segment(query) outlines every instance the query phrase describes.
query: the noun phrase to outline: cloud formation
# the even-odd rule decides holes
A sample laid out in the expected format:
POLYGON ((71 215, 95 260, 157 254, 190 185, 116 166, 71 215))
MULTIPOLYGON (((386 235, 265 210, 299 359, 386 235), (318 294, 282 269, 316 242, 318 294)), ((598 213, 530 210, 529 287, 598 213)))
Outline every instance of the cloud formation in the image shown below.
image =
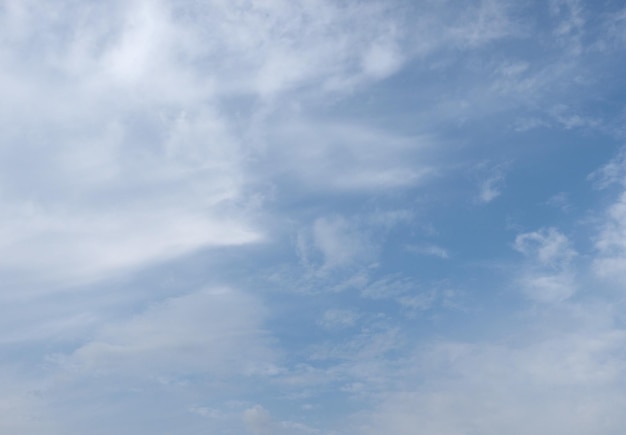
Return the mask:
POLYGON ((56 1, 5 0, 0 11, 0 432, 41 435, 178 433, 270 434, 494 434, 503 432, 549 434, 613 434, 625 431, 623 286, 626 260, 623 54, 625 9, 618 2, 473 0, 468 2, 225 0, 56 1))

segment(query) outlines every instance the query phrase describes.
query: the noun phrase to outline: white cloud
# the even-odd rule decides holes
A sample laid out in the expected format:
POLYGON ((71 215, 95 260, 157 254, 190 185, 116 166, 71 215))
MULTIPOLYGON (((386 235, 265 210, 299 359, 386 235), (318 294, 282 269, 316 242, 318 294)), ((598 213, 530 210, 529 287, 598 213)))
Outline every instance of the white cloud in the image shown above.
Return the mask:
POLYGON ((519 234, 515 239, 514 248, 525 255, 529 260, 519 279, 519 284, 527 296, 532 300, 547 303, 556 303, 564 301, 571 297, 577 290, 576 275, 570 265, 573 259, 577 254, 567 237, 553 228, 549 228, 534 232, 519 234))
POLYGON ((406 371, 401 371, 400 376, 404 379, 415 379, 420 387, 408 386, 379 394, 380 403, 374 412, 355 416, 355 426, 360 434, 374 434, 391 432, 399 434, 412 434, 417 429, 426 434, 498 434, 504 432, 516 434, 581 434, 596 433, 609 435, 618 432, 626 423, 621 410, 626 403, 626 396, 623 391, 626 369, 622 359, 623 333, 607 331, 602 333, 577 333, 560 335, 549 339, 539 339, 528 345, 494 345, 442 343, 420 353, 417 360, 406 361, 406 371))
POLYGON ((566 213, 570 212, 572 209, 572 207, 569 194, 565 192, 560 192, 550 197, 546 202, 546 205, 557 208, 566 213))
POLYGON ((0 375, 0 431, 7 433, 45 434, 61 430, 62 423, 49 420, 44 417, 48 416, 46 404, 39 394, 40 382, 39 378, 23 368, 3 363, 0 367, 2 375, 0 375))
POLYGON ((535 273, 531 273, 527 276, 523 276, 519 282, 527 296, 536 301, 547 303, 560 302, 568 299, 575 293, 577 286, 574 277, 568 273, 564 273, 543 275, 535 273))
MULTIPOLYGON (((501 195, 505 184, 505 173, 506 165, 502 164, 489 169, 489 174, 479 183, 478 202, 485 204, 492 202, 501 195)), ((484 164, 479 166, 481 170, 480 166, 484 166, 484 164)))
POLYGON ((626 21, 626 7, 614 13, 609 14, 603 26, 604 29, 607 29, 607 40, 602 42, 607 45, 615 47, 619 49, 624 47, 626 44, 626 32, 624 24, 626 21))
POLYGON ((296 249, 302 265, 306 267, 310 273, 320 278, 334 272, 348 271, 367 267, 376 257, 377 247, 372 238, 371 229, 363 225, 357 217, 350 219, 337 215, 317 218, 309 228, 298 231, 296 242, 296 249))
POLYGON ((621 148, 617 155, 614 157, 607 163, 600 168, 588 175, 587 179, 593 182, 596 187, 600 189, 604 189, 615 184, 626 184, 626 148, 621 148))
POLYGON ((415 254, 431 256, 437 257, 443 259, 448 259, 449 257, 448 251, 444 248, 437 245, 433 245, 427 244, 429 245, 407 245, 406 249, 410 252, 415 254))
POLYGON ((367 236, 360 231, 356 224, 339 217, 333 218, 320 218, 316 220, 313 226, 313 242, 315 246, 323 255, 323 264, 322 269, 331 269, 343 266, 348 266, 356 261, 366 258, 368 254, 372 250, 371 243, 367 240, 367 236))
POLYGON ((271 416, 267 410, 260 405, 256 405, 244 411, 243 418, 252 435, 280 435, 303 434, 320 434, 321 432, 304 424, 291 421, 275 421, 271 416))
POLYGON ((621 410, 626 403, 624 396, 618 391, 611 392, 587 390, 575 393, 571 391, 547 391, 540 389, 529 389, 523 392, 507 390, 503 388, 469 389, 465 391, 438 391, 431 394, 409 393, 390 394, 380 411, 373 413, 372 422, 361 425, 360 433, 365 435, 392 432, 399 435, 414 434, 416 428, 427 434, 449 435, 478 433, 488 435, 499 434, 503 432, 522 435, 530 432, 541 435, 556 434, 570 434, 585 435, 590 433, 610 435, 620 431, 624 424, 621 410))
POLYGON ((330 330, 349 328, 355 326, 359 318, 359 313, 353 310, 345 309, 328 309, 323 314, 318 323, 323 327, 330 330))
POLYGON ((626 217, 626 194, 623 189, 626 184, 626 149, 621 148, 615 157, 603 166, 589 175, 588 179, 599 189, 606 189, 615 185, 620 186, 620 190, 616 198, 598 215, 598 232, 595 238, 596 255, 594 257, 593 268, 597 275, 621 283, 626 276, 624 272, 626 264, 626 224, 624 224, 626 217))
POLYGON ((555 119, 555 121, 568 130, 580 128, 595 128, 601 126, 600 120, 574 112, 570 108, 565 105, 559 104, 549 110, 550 115, 555 119))
POLYGON ((417 142, 358 125, 311 124, 305 115, 297 122, 284 122, 282 94, 312 86, 326 94, 331 80, 357 85, 383 79, 402 65, 401 25, 385 5, 375 3, 339 6, 326 1, 290 2, 153 2, 137 1, 91 5, 62 1, 43 8, 27 2, 8 2, 2 16, 2 36, 13 43, 1 53, 5 67, 0 75, 0 92, 6 104, 2 106, 0 200, 4 211, 0 247, 5 269, 20 270, 45 282, 72 284, 99 279, 175 257, 208 246, 247 244, 263 237, 246 205, 250 191, 263 188, 263 180, 284 174, 310 188, 351 191, 411 186, 422 179, 427 170, 411 161, 417 142), (260 110, 234 111, 226 107, 239 97, 267 99, 260 110), (256 139, 266 137, 282 139, 264 151, 256 139))
POLYGON ((605 215, 598 235, 595 242, 596 247, 599 255, 595 258, 594 267, 599 276, 616 279, 620 282, 626 277, 625 273, 626 259, 626 193, 621 193, 617 200, 608 208, 605 215))
POLYGON ((397 276, 388 276, 367 284, 362 290, 362 296, 373 299, 390 299, 400 297, 418 292, 419 286, 412 278, 397 276))
MULTIPOLYGON (((143 66, 134 63, 152 62, 153 57, 172 55, 169 45, 147 50, 142 43, 159 45, 159 38, 167 35, 166 27, 174 25, 156 3, 142 3, 140 9, 127 9, 128 20, 137 22, 122 30, 112 25, 111 34, 100 34, 100 26, 89 26, 94 17, 89 10, 82 18, 77 11, 67 11, 68 32, 88 33, 80 42, 94 44, 78 55, 86 62, 109 62, 109 51, 144 50, 124 55, 131 64, 120 68, 119 74, 142 84, 126 92, 118 76, 102 73, 102 68, 87 68, 61 56, 66 48, 72 53, 73 38, 65 38, 57 27, 63 24, 64 3, 59 5, 60 10, 34 8, 23 12, 32 21, 52 26, 51 46, 43 44, 37 59, 10 58, 6 80, 0 86, 0 92, 8 91, 13 108, 3 119, 6 124, 1 135, 2 179, 3 233, 0 238, 4 269, 20 270, 41 280, 70 285, 77 280, 88 281, 177 256, 205 246, 249 243, 259 239, 259 234, 230 203, 241 198, 242 186, 241 157, 238 140, 232 136, 227 122, 211 108, 196 105, 206 94, 202 85, 190 92, 195 83, 180 77, 162 86, 142 76, 154 77, 152 70, 166 71, 158 62, 143 66), (115 40, 125 47, 110 48, 115 40), (190 106, 187 111, 180 108, 181 102, 190 106), (41 71, 54 72, 47 77, 41 71)), ((111 3, 97 18, 113 20, 117 15, 117 3, 111 3)), ((183 67, 168 58, 158 61, 179 69, 183 67)), ((33 24, 30 37, 38 40, 37 24, 33 24)))
POLYGON ((558 268, 567 265, 577 253, 572 249, 571 244, 567 237, 552 227, 538 231, 521 234, 516 237, 514 245, 515 249, 524 254, 531 257, 543 266, 558 268))
POLYGON ((488 203, 492 201, 499 196, 500 196, 501 192, 500 186, 503 178, 497 177, 492 177, 482 183, 479 195, 479 200, 484 203, 488 203))
POLYGON ((285 122, 278 125, 267 141, 272 143, 266 156, 270 176, 280 180, 286 177, 299 184, 307 191, 323 191, 328 193, 370 191, 380 191, 396 188, 412 187, 422 182, 434 173, 434 168, 430 166, 425 156, 420 159, 418 154, 432 144, 432 139, 425 137, 404 137, 345 121, 341 123, 317 121, 313 119, 294 118, 290 116, 285 122), (282 162, 277 168, 275 162, 282 162))
POLYGON ((38 279, 58 285, 62 283, 86 282, 107 277, 113 273, 144 265, 150 262, 166 260, 201 247, 250 243, 259 240, 259 235, 239 224, 220 217, 211 218, 199 210, 167 210, 166 205, 159 209, 157 203, 144 210, 125 210, 123 214, 109 210, 100 213, 85 211, 77 216, 68 211, 59 213, 49 212, 47 208, 34 207, 12 210, 9 216, 5 215, 3 237, 0 249, 6 259, 1 263, 4 270, 11 269, 29 274, 38 271, 38 279))
POLYGON ((135 376, 177 375, 207 373, 227 375, 241 374, 257 365, 270 362, 273 354, 265 342, 266 338, 261 327, 263 313, 258 301, 251 296, 229 289, 216 289, 197 292, 156 303, 130 319, 112 320, 102 326, 91 340, 85 343, 67 357, 58 357, 63 366, 79 374, 99 373, 108 374, 131 373, 135 376))
POLYGON ((458 43, 466 45, 470 47, 479 47, 498 39, 509 37, 521 31, 518 26, 514 21, 510 19, 509 13, 510 3, 506 1, 499 2, 497 1, 487 0, 478 2, 478 6, 465 12, 465 15, 458 26, 453 26, 452 35, 459 39, 458 43))
POLYGON ((363 61, 363 65, 365 73, 374 77, 383 78, 388 76, 398 70, 402 63, 402 60, 400 52, 398 48, 388 43, 374 43, 364 57, 363 61))
MULTIPOLYGON (((25 2, 7 2, 3 17, 2 35, 15 43, 1 54, 6 64, 0 79, 0 91, 6 103, 2 112, 3 187, 0 198, 8 213, 3 222, 6 233, 0 243, 6 253, 15 252, 8 267, 27 270, 56 280, 97 279, 209 246, 248 243, 261 239, 261 231, 239 210, 227 207, 246 202, 246 192, 265 178, 286 177, 307 189, 324 189, 329 192, 375 190, 414 186, 431 173, 433 169, 415 153, 432 142, 431 138, 398 136, 360 125, 312 121, 305 115, 285 120, 287 93, 313 86, 315 95, 337 92, 329 83, 344 83, 341 92, 393 75, 408 57, 427 54, 429 50, 411 50, 403 9, 376 2, 341 7, 325 1, 287 2, 150 2, 137 0, 86 6, 63 1, 44 9, 25 2), (247 111, 240 120, 225 105, 240 97, 266 99, 264 109, 247 111), (258 144, 268 138, 265 151, 258 144), (240 125, 252 125, 241 132, 240 125)), ((474 12, 481 26, 456 14, 450 27, 436 20, 437 10, 430 11, 419 21, 448 29, 444 38, 434 37, 441 32, 420 32, 421 46, 434 46, 472 35, 473 47, 506 34, 504 9, 495 3, 481 2, 474 12)))
POLYGON ((410 315, 432 309, 435 307, 451 308, 456 306, 457 292, 445 281, 426 284, 420 283, 411 277, 388 275, 383 278, 369 282, 362 283, 359 287, 361 291, 361 296, 367 299, 378 300, 393 300, 405 309, 409 310, 410 315))
POLYGON ((553 32, 554 36, 574 55, 578 55, 582 50, 581 38, 584 32, 585 24, 585 16, 582 2, 578 0, 550 0, 550 13, 559 20, 553 32))

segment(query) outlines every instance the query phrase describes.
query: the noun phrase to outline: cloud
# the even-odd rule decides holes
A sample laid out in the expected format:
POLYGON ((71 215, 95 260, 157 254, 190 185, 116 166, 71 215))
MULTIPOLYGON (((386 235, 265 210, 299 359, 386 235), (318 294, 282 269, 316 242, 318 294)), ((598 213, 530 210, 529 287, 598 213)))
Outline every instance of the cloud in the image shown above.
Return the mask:
POLYGON ((626 43, 626 32, 623 24, 626 20, 626 9, 623 9, 608 15, 604 24, 603 22, 603 28, 607 30, 607 39, 606 44, 616 48, 623 47, 626 43))
POLYGON ((160 42, 177 41, 175 25, 162 3, 132 2, 127 9, 114 2, 95 10, 71 11, 63 1, 56 6, 69 15, 57 15, 54 8, 34 9, 10 9, 22 20, 33 23, 20 34, 1 87, 15 106, 4 118, 6 125, 2 134, 2 181, 3 231, 0 248, 9 261, 3 266, 60 286, 89 281, 187 253, 202 247, 250 243, 261 236, 240 213, 228 205, 242 197, 242 171, 238 140, 231 133, 228 124, 209 104, 206 108, 200 101, 208 96, 203 86, 183 77, 184 66, 174 60, 177 48, 160 42), (112 21, 121 16, 125 26, 112 26, 106 31, 91 21, 97 18, 112 21), (19 48, 34 43, 38 54, 32 58, 17 55, 19 48), (50 27, 51 37, 40 42, 41 35, 34 29, 50 27), (60 31, 62 24, 68 25, 67 34, 76 33, 76 40, 60 31), (159 82, 159 74, 165 74, 164 83, 159 82))
POLYGON ((567 273, 561 273, 559 274, 549 274, 545 275, 537 274, 531 274, 520 279, 520 284, 525 294, 532 300, 548 303, 559 302, 563 301, 571 297, 576 291, 576 283, 574 277, 567 273))
MULTIPOLYGON (((257 242, 263 235, 244 208, 225 208, 246 202, 249 190, 257 190, 265 178, 326 192, 376 190, 416 186, 434 170, 415 153, 432 142, 431 138, 396 135, 355 123, 316 121, 307 116, 285 118, 281 96, 313 86, 325 95, 334 92, 330 83, 353 83, 344 90, 388 77, 400 68, 407 56, 424 56, 432 51, 407 51, 407 29, 398 9, 375 2, 342 7, 323 1, 290 5, 280 2, 231 4, 218 1, 204 3, 132 2, 73 8, 70 2, 61 2, 54 8, 31 8, 11 2, 3 15, 4 33, 16 45, 4 54, 7 63, 1 89, 12 111, 3 113, 3 208, 11 210, 3 225, 12 236, 1 240, 6 252, 15 252, 12 268, 35 268, 58 279, 92 279, 143 266, 209 246, 257 242), (236 98, 268 98, 264 110, 239 108, 236 98), (20 56, 35 46, 38 56, 20 56), (260 149, 256 140, 266 138, 266 150, 260 149), (23 150, 39 159, 22 160, 23 150), (157 243, 149 234, 163 232, 157 243), (118 258, 111 258, 111 251, 126 253, 118 258), (48 28, 49 39, 38 30, 48 28)), ((467 8, 478 21, 454 14, 450 27, 439 21, 438 10, 431 10, 419 21, 448 29, 440 39, 434 31, 420 34, 422 45, 433 47, 471 38, 473 48, 510 34, 505 7, 491 1, 467 8)), ((486 181, 480 197, 489 202, 499 193, 498 178, 486 181)))
POLYGON ((377 393, 374 410, 352 415, 353 429, 362 434, 375 434, 390 431, 400 434, 414 433, 416 428, 425 433, 442 434, 494 434, 503 432, 548 434, 555 433, 590 433, 613 434, 626 424, 621 409, 626 402, 622 387, 626 381, 626 367, 623 348, 626 337, 618 313, 622 304, 602 291, 607 287, 595 278, 588 282, 587 269, 597 270, 604 254, 621 255, 619 230, 612 232, 621 220, 621 194, 619 199, 609 207, 596 243, 600 257, 593 255, 589 261, 578 262, 579 256, 568 237, 553 227, 520 234, 515 239, 514 248, 527 257, 517 280, 531 300, 548 304, 528 311, 520 307, 517 311, 532 327, 507 322, 511 328, 502 339, 491 338, 484 342, 433 339, 432 345, 416 345, 412 356, 395 360, 398 379, 406 382, 395 388, 392 379, 387 379, 387 388, 377 393), (583 283, 592 290, 587 299, 574 301, 573 295, 583 283), (415 384, 406 384, 410 378, 415 384))
POLYGON ((246 410, 243 415, 244 420, 252 435, 265 435, 318 434, 322 432, 310 427, 303 424, 289 421, 275 421, 271 416, 267 410, 260 405, 256 405, 246 410))
POLYGON ((54 431, 61 430, 62 422, 47 421, 44 417, 48 414, 45 401, 40 396, 38 389, 40 387, 39 378, 21 367, 17 367, 10 364, 1 364, 0 389, 0 430, 10 433, 46 434, 54 431))
POLYGON ((605 189, 615 184, 622 184, 626 183, 626 148, 621 148, 615 157, 614 157, 607 163, 587 176, 587 179, 592 182, 599 189, 605 189))
POLYGON ((456 299, 458 299, 458 293, 447 281, 424 283, 418 282, 415 278, 401 275, 387 275, 382 278, 361 283, 359 286, 362 298, 373 300, 392 300, 408 311, 411 316, 417 312, 423 312, 437 308, 442 308, 446 309, 456 307, 456 299))
POLYGON ((368 415, 355 415, 354 423, 361 434, 372 434, 390 431, 400 434, 414 433, 416 427, 427 434, 496 434, 505 431, 517 434, 532 432, 537 434, 566 433, 584 434, 591 433, 612 434, 626 423, 620 409, 626 402, 622 388, 625 370, 621 352, 625 334, 618 332, 606 331, 598 333, 568 333, 535 341, 528 345, 493 345, 450 343, 439 343, 428 349, 422 349, 417 359, 408 362, 400 376, 406 379, 421 379, 419 387, 408 386, 380 394, 377 409, 368 415))
POLYGON ((399 49, 392 44, 384 42, 373 44, 363 59, 363 66, 365 73, 374 77, 381 78, 386 77, 397 71, 402 64, 402 56, 399 49))
POLYGON ((312 223, 309 228, 305 228, 299 231, 296 237, 296 250, 301 264, 313 278, 321 279, 337 273, 342 274, 358 271, 371 265, 376 259, 378 248, 378 244, 373 237, 375 228, 365 225, 359 215, 349 218, 338 215, 331 215, 317 218, 312 223))
POLYGON ((626 226, 623 221, 626 217, 626 193, 622 192, 614 203, 610 205, 605 215, 598 235, 595 242, 598 255, 595 260, 594 267, 599 276, 617 279, 620 283, 624 276, 624 265, 626 265, 626 226))
POLYGON ((429 169, 413 164, 415 148, 424 141, 397 136, 357 124, 314 122, 307 116, 285 120, 283 95, 310 87, 332 94, 328 83, 343 82, 358 86, 388 77, 402 65, 401 28, 392 10, 376 2, 340 7, 324 0, 291 5, 284 2, 150 2, 138 1, 89 5, 63 1, 50 8, 29 7, 27 3, 8 2, 2 16, 4 37, 13 43, 2 55, 6 66, 0 79, 0 88, 8 110, 2 110, 0 199, 3 209, 0 251, 8 261, 3 267, 54 285, 71 285, 99 280, 212 246, 250 244, 264 237, 247 205, 249 198, 265 188, 267 182, 287 174, 288 184, 314 189, 357 191, 411 186, 422 180, 429 169), (256 104, 239 106, 238 98, 268 100, 257 111, 256 104), (264 151, 256 139, 270 138, 264 151))
POLYGON ((567 237, 553 228, 548 228, 533 232, 520 234, 515 238, 514 248, 520 252, 535 259, 540 265, 549 267, 558 268, 566 266, 576 253, 570 246, 570 242, 567 237))
POLYGON ((83 344, 67 357, 59 357, 59 362, 69 369, 84 373, 132 373, 136 376, 201 373, 240 374, 271 358, 272 352, 264 344, 265 337, 261 328, 262 312, 257 301, 251 296, 229 289, 215 289, 202 291, 168 299, 154 304, 132 318, 104 324, 91 340, 83 344))
POLYGON ((553 33, 555 37, 571 50, 572 54, 577 55, 582 51, 582 44, 580 40, 584 32, 586 17, 584 10, 583 2, 576 0, 554 0, 550 2, 550 11, 553 16, 559 18, 558 26, 554 29, 553 33))
POLYGON ((567 237, 553 228, 547 228, 539 231, 521 234, 515 238, 514 248, 524 254, 529 260, 527 267, 519 279, 519 283, 526 295, 532 300, 547 303, 561 302, 571 297, 576 291, 575 272, 570 266, 573 259, 577 254, 567 237))
POLYGON ((617 193, 606 208, 599 213, 596 219, 597 231, 594 242, 596 251, 594 256, 593 269, 598 276, 620 283, 624 279, 623 267, 626 263, 626 227, 623 222, 626 215, 626 194, 623 189, 626 184, 626 150, 622 147, 610 161, 598 169, 589 174, 587 178, 598 190, 607 190, 611 187, 617 187, 617 193))
POLYGON ((369 244, 367 240, 353 224, 340 217, 336 218, 321 218, 316 220, 313 227, 313 240, 315 247, 323 254, 323 269, 330 269, 341 266, 345 266, 363 257, 371 248, 367 249, 369 244))
POLYGON ((491 202, 500 196, 504 187, 505 181, 505 169, 504 165, 499 165, 489 171, 491 173, 479 184, 478 202, 481 203, 486 204, 491 202))
POLYGON ((435 172, 435 168, 429 163, 426 152, 421 160, 419 154, 431 145, 432 139, 425 137, 406 137, 375 129, 367 126, 352 124, 346 119, 340 123, 320 120, 296 118, 289 116, 286 122, 278 124, 266 140, 269 145, 265 156, 270 178, 279 181, 289 180, 291 189, 299 186, 301 191, 334 194, 350 192, 375 192, 398 188, 409 188, 424 182, 435 172), (281 162, 278 168, 274 162, 281 162))
POLYGON ((437 257, 443 259, 448 259, 449 255, 447 250, 439 246, 435 245, 409 245, 405 248, 410 252, 420 255, 424 255, 437 257))
POLYGON ((359 318, 359 313, 348 309, 329 309, 324 312, 322 317, 319 321, 319 324, 325 328, 330 330, 354 327, 359 318))
POLYGON ((560 210, 565 213, 572 211, 572 206, 569 193, 564 192, 560 192, 550 197, 546 202, 546 205, 556 208, 560 210))
POLYGON ((550 110, 550 113, 557 122, 567 130, 579 128, 596 128, 600 126, 600 122, 598 120, 591 117, 572 112, 570 108, 564 105, 557 105, 550 110))
MULTIPOLYGON (((97 317, 81 334, 74 330, 83 326, 79 323, 62 334, 63 341, 43 339, 51 345, 42 346, 39 341, 33 346, 23 339, 12 346, 28 349, 22 360, 26 370, 33 372, 13 379, 3 391, 0 401, 6 400, 34 421, 15 421, 16 427, 25 428, 24 433, 47 433, 51 430, 72 434, 84 433, 90 426, 93 433, 106 434, 117 428, 150 431, 176 431, 190 435, 204 429, 210 424, 224 433, 237 426, 242 405, 234 406, 230 403, 254 378, 259 382, 279 372, 274 368, 279 356, 264 325, 268 312, 258 297, 232 288, 213 287, 159 300, 154 297, 148 306, 144 300, 134 302, 134 307, 100 307, 97 317), (93 421, 101 421, 97 428, 93 428, 93 421), (37 358, 42 351, 46 354, 44 358, 37 358), (232 382, 233 389, 223 387, 232 382), (23 401, 14 400, 22 395, 23 401)), ((95 297, 91 296, 89 309, 94 310, 95 297)), ((75 303, 68 308, 70 312, 79 308, 75 303)), ((9 420, 0 418, 0 427, 9 420)), ((122 295, 117 294, 112 299, 120 299, 122 295)))
POLYGON ((212 218, 198 211, 172 208, 168 211, 166 202, 157 210, 158 202, 145 209, 134 210, 130 208, 119 214, 111 210, 99 212, 85 210, 78 216, 68 211, 49 212, 47 208, 34 205, 10 208, 4 216, 4 235, 0 248, 8 260, 3 262, 2 268, 31 274, 36 271, 39 279, 58 285, 62 283, 87 282, 105 277, 110 274, 149 263, 169 259, 201 247, 244 244, 259 240, 259 235, 242 225, 220 217, 212 218))

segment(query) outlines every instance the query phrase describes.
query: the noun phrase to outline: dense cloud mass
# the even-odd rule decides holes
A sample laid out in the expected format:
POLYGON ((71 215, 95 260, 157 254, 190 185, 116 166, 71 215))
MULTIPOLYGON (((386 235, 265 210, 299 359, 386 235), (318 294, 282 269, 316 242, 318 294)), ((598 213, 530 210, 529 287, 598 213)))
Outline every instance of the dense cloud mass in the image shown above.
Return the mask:
POLYGON ((389 1, 277 0, 53 0, 3 0, 0 9, 0 432, 32 435, 179 434, 459 435, 522 434, 612 435, 626 432, 626 323, 624 297, 626 282, 626 82, 626 10, 620 1, 551 0, 389 1))

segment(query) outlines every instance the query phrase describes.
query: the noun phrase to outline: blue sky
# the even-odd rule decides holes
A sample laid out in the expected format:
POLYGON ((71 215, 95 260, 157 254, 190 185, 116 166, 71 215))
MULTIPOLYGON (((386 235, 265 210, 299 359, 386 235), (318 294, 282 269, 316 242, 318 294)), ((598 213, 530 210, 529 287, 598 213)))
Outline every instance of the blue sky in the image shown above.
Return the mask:
POLYGON ((622 1, 437 1, 135 0, 99 2, 87 0, 3 0, 0 13, 0 432, 31 435, 134 434, 333 435, 614 434, 626 432, 626 147, 626 9, 622 1))

